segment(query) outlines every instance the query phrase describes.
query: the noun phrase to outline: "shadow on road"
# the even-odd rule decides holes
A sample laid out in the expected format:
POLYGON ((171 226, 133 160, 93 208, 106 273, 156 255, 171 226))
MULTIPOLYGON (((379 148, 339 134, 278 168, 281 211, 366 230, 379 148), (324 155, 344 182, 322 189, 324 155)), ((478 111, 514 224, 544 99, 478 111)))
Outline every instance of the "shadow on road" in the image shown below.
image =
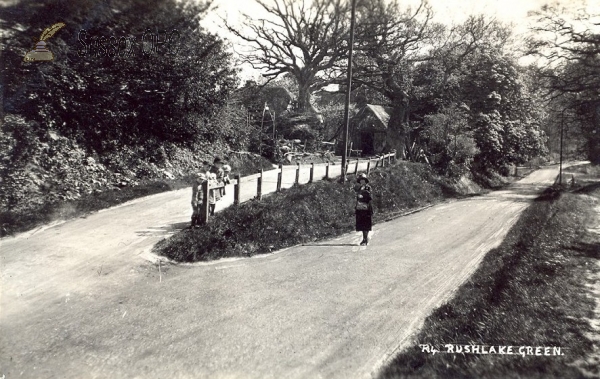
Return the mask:
POLYGON ((578 242, 577 244, 569 246, 569 248, 578 252, 580 256, 597 259, 600 259, 600 243, 593 242, 587 243, 589 242, 578 242))
POLYGON ((189 227, 190 223, 188 222, 180 222, 157 227, 148 227, 147 229, 134 232, 139 236, 144 236, 146 237, 151 236, 155 236, 157 237, 170 235, 185 229, 189 227))
POLYGON ((507 189, 494 191, 480 196, 472 197, 470 199, 485 200, 495 200, 493 201, 504 200, 514 202, 523 202, 528 203, 538 198, 543 191, 547 188, 547 185, 542 185, 538 183, 515 183, 508 187, 507 189))
POLYGON ((324 243, 322 244, 302 244, 302 246, 327 247, 336 247, 355 246, 360 246, 357 244, 330 244, 324 243))
POLYGON ((576 190, 575 193, 579 193, 588 194, 592 193, 598 189, 600 188, 600 182, 595 183, 591 184, 590 184, 576 190))

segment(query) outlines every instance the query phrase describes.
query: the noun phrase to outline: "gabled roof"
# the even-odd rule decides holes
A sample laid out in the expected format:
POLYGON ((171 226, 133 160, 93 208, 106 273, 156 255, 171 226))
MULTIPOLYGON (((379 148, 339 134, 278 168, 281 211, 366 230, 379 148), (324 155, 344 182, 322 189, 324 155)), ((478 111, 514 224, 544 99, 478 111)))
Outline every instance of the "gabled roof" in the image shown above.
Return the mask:
POLYGON ((368 104, 366 106, 375 116, 382 124, 385 128, 387 128, 390 118, 390 116, 392 109, 391 107, 385 107, 380 105, 376 105, 368 104))
POLYGON ((384 130, 388 128, 388 124, 390 119, 392 108, 379 105, 367 104, 357 113, 354 119, 360 123, 368 117, 374 116, 375 120, 373 120, 374 124, 362 126, 369 128, 374 128, 380 130, 384 130))

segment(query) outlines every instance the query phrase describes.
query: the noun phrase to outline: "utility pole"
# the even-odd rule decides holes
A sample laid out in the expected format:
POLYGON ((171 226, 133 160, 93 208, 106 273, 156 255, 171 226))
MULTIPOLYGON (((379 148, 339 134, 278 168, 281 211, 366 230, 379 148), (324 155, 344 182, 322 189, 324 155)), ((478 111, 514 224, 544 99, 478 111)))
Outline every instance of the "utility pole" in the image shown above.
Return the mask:
POLYGON ((260 139, 259 150, 259 155, 263 156, 262 155, 263 136, 264 128, 263 130, 264 124, 264 119, 265 111, 268 111, 269 109, 266 101, 263 109, 261 121, 260 139))
POLYGON ((348 66, 347 69, 347 87, 345 103, 344 124, 343 143, 342 166, 342 171, 341 176, 343 184, 346 180, 347 153, 348 141, 349 117, 349 107, 351 94, 352 74, 352 67, 353 45, 354 40, 355 16, 356 0, 352 0, 351 5, 351 21, 349 41, 348 66))
POLYGON ((276 137, 276 132, 275 115, 275 110, 274 110, 272 115, 273 131, 273 141, 275 141, 276 137))
POLYGON ((568 108, 564 108, 561 113, 561 120, 560 141, 560 148, 559 179, 559 185, 562 185, 562 177, 563 157, 563 144, 564 124, 564 113, 567 109, 568 108))

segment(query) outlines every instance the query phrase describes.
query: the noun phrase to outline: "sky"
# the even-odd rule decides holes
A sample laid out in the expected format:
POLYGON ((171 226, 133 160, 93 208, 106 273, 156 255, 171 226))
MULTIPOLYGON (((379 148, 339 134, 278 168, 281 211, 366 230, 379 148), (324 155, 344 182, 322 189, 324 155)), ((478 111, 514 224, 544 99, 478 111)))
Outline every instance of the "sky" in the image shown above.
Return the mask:
MULTIPOLYGON (((468 15, 481 13, 489 15, 493 15, 502 21, 511 22, 522 24, 526 22, 527 12, 539 9, 544 4, 549 2, 546 0, 428 0, 435 12, 436 20, 441 22, 454 20, 459 21, 464 20, 468 15)), ((214 27, 218 28, 220 21, 216 15, 222 15, 227 14, 229 21, 237 21, 237 15, 240 11, 259 17, 261 8, 255 1, 249 0, 241 2, 238 0, 214 0, 213 4, 218 10, 207 17, 205 24, 209 28, 214 27), (210 25, 214 21, 216 25, 210 25)), ((416 0, 401 0, 400 4, 414 5, 419 2, 416 0)), ((576 3, 580 3, 580 0, 563 1, 563 2, 576 3)))
MULTIPOLYGON (((528 27, 533 20, 527 15, 531 12, 538 10, 545 4, 557 2, 545 0, 428 0, 434 11, 434 21, 444 23, 458 23, 464 21, 469 15, 482 14, 494 17, 499 21, 514 25, 514 35, 520 36, 527 33, 528 27)), ((253 0, 213 0, 213 9, 207 15, 201 24, 210 31, 218 34, 231 41, 234 49, 242 42, 235 39, 223 26, 222 18, 226 18, 228 23, 235 26, 239 25, 243 19, 239 13, 245 13, 256 19, 264 17, 264 10, 253 0)), ((561 6, 572 9, 586 8, 588 11, 600 13, 600 2, 596 0, 558 0, 561 6)), ((248 78, 259 77, 260 73, 245 65, 242 70, 242 76, 248 78)), ((399 0, 401 5, 417 5, 420 0, 399 0)), ((268 2, 273 0, 264 0, 268 2)))

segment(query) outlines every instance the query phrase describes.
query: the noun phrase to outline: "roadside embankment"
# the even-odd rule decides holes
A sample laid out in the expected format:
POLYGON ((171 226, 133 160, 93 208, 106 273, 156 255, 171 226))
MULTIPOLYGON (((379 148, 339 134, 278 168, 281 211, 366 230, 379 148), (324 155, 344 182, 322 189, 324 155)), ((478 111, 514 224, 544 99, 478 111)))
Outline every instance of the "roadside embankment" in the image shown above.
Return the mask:
POLYGON ((594 333, 589 319, 594 319, 595 298, 590 283, 590 274, 597 274, 600 255, 600 236, 590 230, 600 227, 599 207, 600 191, 598 184, 583 180, 583 184, 565 192, 551 187, 534 201, 509 232, 502 245, 488 253, 471 279, 459 288, 452 299, 434 311, 425 321, 424 325, 409 347, 393 359, 381 373, 380 378, 417 378, 478 377, 497 378, 520 377, 539 377, 568 378, 583 377, 582 371, 593 372, 597 371, 586 357, 599 349, 591 337, 594 333))
MULTIPOLYGON (((209 260, 227 257, 250 256, 273 251, 298 244, 311 242, 340 235, 352 231, 354 227, 354 193, 352 189, 355 184, 350 174, 350 181, 344 184, 333 181, 323 181, 294 187, 266 197, 259 201, 255 200, 225 209, 211 218, 209 223, 200 229, 188 229, 158 243, 154 251, 176 261, 192 262, 209 260)), ((428 165, 403 161, 384 169, 378 169, 371 172, 370 178, 374 193, 375 222, 384 220, 402 213, 441 201, 447 197, 462 195, 463 188, 435 174, 428 165)))

